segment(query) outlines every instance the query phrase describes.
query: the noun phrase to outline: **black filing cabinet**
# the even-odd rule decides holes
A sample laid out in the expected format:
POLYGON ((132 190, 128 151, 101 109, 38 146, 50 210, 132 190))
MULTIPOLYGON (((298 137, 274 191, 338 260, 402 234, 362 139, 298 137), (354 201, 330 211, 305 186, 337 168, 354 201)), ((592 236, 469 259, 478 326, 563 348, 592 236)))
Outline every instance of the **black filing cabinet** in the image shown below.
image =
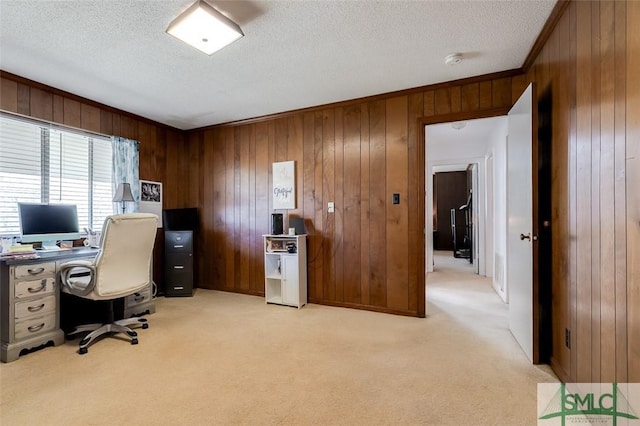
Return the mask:
POLYGON ((194 287, 194 250, 193 231, 165 231, 165 296, 169 297, 176 296, 192 296, 194 287))

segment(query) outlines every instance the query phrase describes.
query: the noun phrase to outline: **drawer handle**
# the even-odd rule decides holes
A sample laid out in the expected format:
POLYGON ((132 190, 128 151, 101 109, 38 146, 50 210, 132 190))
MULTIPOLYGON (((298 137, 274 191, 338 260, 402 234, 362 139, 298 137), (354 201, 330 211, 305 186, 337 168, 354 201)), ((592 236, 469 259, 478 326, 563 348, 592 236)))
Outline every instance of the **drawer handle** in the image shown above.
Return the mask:
POLYGON ((42 291, 45 290, 46 286, 46 279, 42 279, 40 287, 37 288, 29 287, 28 290, 29 293, 37 293, 42 291))
POLYGON ((28 269, 28 273, 32 275, 37 275, 45 271, 45 268, 43 267, 38 267, 40 268, 32 269, 28 269))
POLYGON ((45 325, 45 323, 40 323, 42 324, 38 325, 29 326, 28 329, 29 332, 36 332, 42 329, 45 325))
POLYGON ((174 248, 182 248, 185 246, 181 244, 178 245, 174 245, 174 248))
POLYGON ((134 301, 136 302, 140 302, 144 300, 144 296, 136 296, 135 298, 134 296, 134 301))
POLYGON ((174 269, 184 269, 184 266, 180 265, 176 265, 175 264, 174 269))
POLYGON ((36 312, 44 308, 45 306, 44 302, 43 304, 42 304, 38 306, 30 306, 27 308, 29 312, 36 312))
POLYGON ((173 289, 176 290, 182 290, 185 288, 182 286, 174 286, 173 289))

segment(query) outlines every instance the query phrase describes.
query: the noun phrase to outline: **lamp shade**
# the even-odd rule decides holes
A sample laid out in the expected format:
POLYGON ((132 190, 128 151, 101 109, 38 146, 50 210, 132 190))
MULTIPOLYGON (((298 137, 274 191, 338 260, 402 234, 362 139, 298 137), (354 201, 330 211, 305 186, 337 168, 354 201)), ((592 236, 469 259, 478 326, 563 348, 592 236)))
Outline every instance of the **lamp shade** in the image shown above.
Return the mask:
POLYGON ((131 191, 130 183, 119 183, 116 192, 113 199, 113 202, 118 202, 135 201, 131 191))
POLYGON ((210 55, 240 38, 244 35, 239 26, 203 0, 198 0, 194 4, 173 20, 167 29, 166 32, 205 53, 210 55))

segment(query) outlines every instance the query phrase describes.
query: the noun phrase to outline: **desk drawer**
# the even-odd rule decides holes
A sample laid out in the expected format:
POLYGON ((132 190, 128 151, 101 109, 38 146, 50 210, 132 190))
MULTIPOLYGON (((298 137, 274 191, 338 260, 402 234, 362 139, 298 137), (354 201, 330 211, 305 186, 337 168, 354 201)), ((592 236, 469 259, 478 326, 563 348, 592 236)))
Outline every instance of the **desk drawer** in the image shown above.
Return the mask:
POLYGON ((45 263, 33 264, 21 265, 17 265, 12 267, 13 271, 13 277, 17 279, 24 278, 38 278, 48 276, 55 276, 55 262, 43 262, 45 263))
POLYGON ((52 278, 43 278, 39 280, 22 281, 15 284, 15 298, 24 298, 28 297, 44 295, 49 294, 54 292, 55 288, 55 278, 51 277, 52 278))
POLYGON ((150 301, 152 296, 151 291, 151 286, 149 286, 144 289, 140 291, 126 297, 125 300, 125 308, 130 308, 146 303, 150 301))
POLYGON ((165 234, 165 253, 173 253, 184 252, 188 253, 192 252, 193 248, 193 231, 166 231, 165 234))
POLYGON ((48 296, 36 299, 19 302, 15 304, 15 318, 18 320, 31 316, 40 315, 54 311, 56 306, 56 299, 54 295, 48 296))
POLYGON ((56 328, 56 316, 54 311, 52 313, 45 315, 20 321, 16 321, 15 326, 15 338, 16 340, 25 338, 45 332, 52 330, 56 328))

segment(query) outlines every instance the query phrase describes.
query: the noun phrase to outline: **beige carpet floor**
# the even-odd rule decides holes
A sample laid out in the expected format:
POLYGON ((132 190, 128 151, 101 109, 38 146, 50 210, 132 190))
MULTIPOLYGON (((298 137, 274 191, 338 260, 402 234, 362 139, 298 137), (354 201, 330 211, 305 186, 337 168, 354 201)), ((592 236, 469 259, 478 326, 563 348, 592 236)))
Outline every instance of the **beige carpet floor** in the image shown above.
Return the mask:
POLYGON ((364 425, 534 425, 536 421, 536 383, 558 381, 547 366, 531 366, 507 329, 506 307, 492 290, 490 281, 468 273, 468 267, 458 259, 436 256, 436 271, 428 277, 428 318, 420 319, 310 304, 300 310, 264 303, 263 298, 199 289, 193 298, 158 298, 157 313, 149 317, 151 328, 139 331, 140 345, 134 346, 116 338, 107 338, 91 346, 88 354, 81 356, 76 353, 77 340, 29 354, 12 363, 0 365, 0 423, 4 425, 364 425))

